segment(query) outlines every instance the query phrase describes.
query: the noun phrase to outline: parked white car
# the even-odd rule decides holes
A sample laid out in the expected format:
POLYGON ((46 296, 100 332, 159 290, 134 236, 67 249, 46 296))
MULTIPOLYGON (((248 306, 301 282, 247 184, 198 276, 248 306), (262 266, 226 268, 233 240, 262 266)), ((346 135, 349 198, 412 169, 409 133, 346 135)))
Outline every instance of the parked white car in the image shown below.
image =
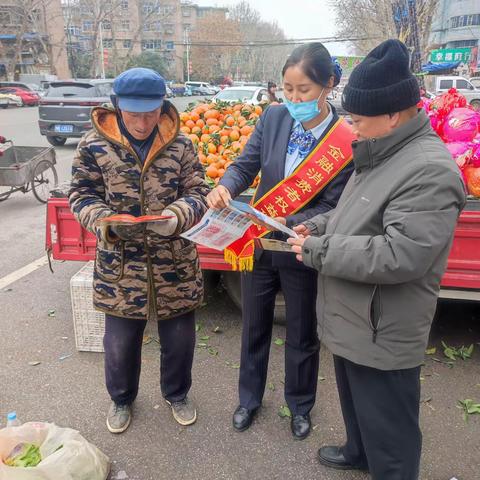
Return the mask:
POLYGON ((22 98, 18 96, 13 94, 0 94, 0 108, 5 109, 12 105, 19 107, 23 107, 23 103, 22 98))
POLYGON ((235 103, 237 102, 241 102, 255 105, 260 103, 269 101, 267 88, 250 86, 243 86, 241 87, 227 87, 213 97, 213 102, 218 102, 218 101, 235 103))
POLYGON ((190 81, 185 82, 185 86, 188 87, 192 90, 193 95, 215 95, 220 90, 219 87, 215 87, 207 82, 190 81))
POLYGON ((464 77, 456 76, 426 75, 424 78, 425 84, 428 90, 433 92, 437 95, 447 92, 449 89, 454 88, 458 90, 461 94, 465 96, 469 104, 476 110, 480 111, 480 90, 477 90, 473 84, 464 77))

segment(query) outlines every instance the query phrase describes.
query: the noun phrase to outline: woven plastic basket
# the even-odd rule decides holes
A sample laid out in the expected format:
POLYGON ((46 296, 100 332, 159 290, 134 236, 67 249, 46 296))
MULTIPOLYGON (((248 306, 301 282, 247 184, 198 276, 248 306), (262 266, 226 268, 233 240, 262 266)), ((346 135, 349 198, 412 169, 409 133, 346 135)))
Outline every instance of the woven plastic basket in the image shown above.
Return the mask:
POLYGON ((103 339, 105 327, 105 315, 95 310, 93 304, 93 274, 94 262, 90 261, 85 265, 71 278, 70 284, 73 318, 76 346, 77 350, 81 351, 104 352, 103 339))

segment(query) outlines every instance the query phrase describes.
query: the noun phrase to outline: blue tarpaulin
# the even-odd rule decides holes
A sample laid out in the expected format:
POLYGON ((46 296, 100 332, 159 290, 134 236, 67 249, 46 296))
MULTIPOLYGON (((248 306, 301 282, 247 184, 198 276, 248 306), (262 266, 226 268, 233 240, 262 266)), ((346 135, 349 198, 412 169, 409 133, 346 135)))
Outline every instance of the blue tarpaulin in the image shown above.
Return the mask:
POLYGON ((457 68, 460 64, 462 62, 452 62, 436 63, 432 63, 430 62, 422 66, 422 72, 431 73, 438 73, 443 71, 450 70, 457 68))
MULTIPOLYGON (((23 39, 29 41, 38 39, 41 35, 38 33, 35 32, 31 33, 26 33, 23 35, 23 39)), ((18 36, 15 34, 0 34, 0 40, 15 40, 18 36)), ((43 37, 47 37, 44 34, 43 37)))

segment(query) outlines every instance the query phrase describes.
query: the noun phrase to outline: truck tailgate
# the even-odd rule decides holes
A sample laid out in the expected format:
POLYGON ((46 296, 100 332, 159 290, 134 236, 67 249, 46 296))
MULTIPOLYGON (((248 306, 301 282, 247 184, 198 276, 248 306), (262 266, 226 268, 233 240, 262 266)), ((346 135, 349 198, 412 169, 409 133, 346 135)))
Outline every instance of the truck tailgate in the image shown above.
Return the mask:
MULTIPOLYGON (((442 288, 480 290, 480 200, 470 200, 462 213, 456 228, 454 241, 448 261, 447 270, 442 280, 442 288)), ((47 208, 46 237, 46 247, 55 260, 71 260, 86 261, 94 259, 96 241, 95 236, 81 227, 75 219, 70 211, 67 198, 49 198, 47 208)), ((198 246, 201 268, 208 270, 231 270, 231 266, 224 261, 222 252, 198 246)))

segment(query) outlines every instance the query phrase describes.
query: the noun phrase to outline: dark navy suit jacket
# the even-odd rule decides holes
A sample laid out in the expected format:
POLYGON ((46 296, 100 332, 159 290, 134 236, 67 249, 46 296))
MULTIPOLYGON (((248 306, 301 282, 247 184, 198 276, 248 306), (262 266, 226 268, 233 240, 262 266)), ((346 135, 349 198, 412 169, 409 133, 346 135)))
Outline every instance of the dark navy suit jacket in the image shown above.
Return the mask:
MULTIPOLYGON (((277 184, 284 179, 284 173, 287 148, 294 120, 284 105, 269 107, 260 118, 253 133, 240 156, 227 170, 219 183, 227 188, 233 198, 245 191, 252 183, 256 176, 261 170, 261 180, 256 193, 256 199, 260 198, 277 184)), ((347 167, 304 207, 297 213, 286 217, 288 227, 300 224, 310 218, 335 208, 339 198, 353 170, 353 162, 347 167)), ((333 119, 322 136, 315 144, 316 146, 339 118, 332 105, 333 119)), ((280 253, 273 256, 279 260, 291 257, 294 262, 286 262, 292 266, 296 263, 293 255, 280 253)), ((275 238, 283 238, 276 231, 275 238)))

